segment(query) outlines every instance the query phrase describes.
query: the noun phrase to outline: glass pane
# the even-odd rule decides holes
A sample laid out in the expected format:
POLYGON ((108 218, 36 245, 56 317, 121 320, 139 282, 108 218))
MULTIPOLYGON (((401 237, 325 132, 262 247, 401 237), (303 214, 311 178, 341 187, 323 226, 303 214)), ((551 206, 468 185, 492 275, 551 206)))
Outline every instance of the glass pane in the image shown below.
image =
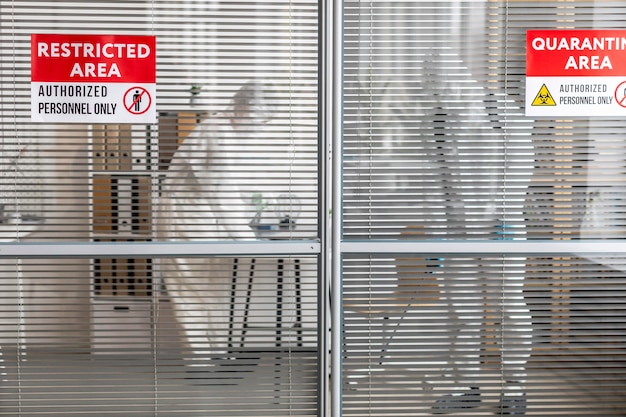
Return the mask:
MULTIPOLYGON (((577 117, 526 117, 526 30, 531 29, 601 29, 617 27, 626 10, 618 1, 493 1, 346 2, 344 10, 344 107, 342 287, 343 291, 342 414, 351 416, 380 415, 391 416, 445 414, 470 415, 622 415, 624 374, 618 351, 623 348, 626 335, 621 305, 624 292, 624 204, 624 152, 620 119, 597 111, 577 117), (596 244, 614 252, 593 251, 596 244), (580 245, 574 254, 568 244, 580 245)), ((579 78, 573 87, 562 79, 563 90, 592 83, 579 78)))
POLYGON ((316 260, 312 257, 217 257, 181 259, 131 258, 61 259, 23 259, 2 261, 2 297, 0 335, 0 368, 3 389, 1 415, 67 415, 68 411, 83 416, 116 413, 127 415, 222 415, 227 408, 230 415, 276 415, 287 411, 305 415, 315 415, 317 408, 317 297, 316 260), (170 273, 173 268, 179 272, 174 276, 170 273), (64 277, 51 280, 50 276, 64 277))
POLYGON ((344 263, 343 337, 343 414, 422 415, 456 412, 466 415, 507 414, 506 404, 523 406, 528 415, 618 415, 622 412, 624 380, 621 352, 626 342, 626 328, 623 305, 626 294, 625 258, 609 257, 590 259, 577 256, 475 257, 447 254, 398 254, 392 258, 347 256, 344 263))

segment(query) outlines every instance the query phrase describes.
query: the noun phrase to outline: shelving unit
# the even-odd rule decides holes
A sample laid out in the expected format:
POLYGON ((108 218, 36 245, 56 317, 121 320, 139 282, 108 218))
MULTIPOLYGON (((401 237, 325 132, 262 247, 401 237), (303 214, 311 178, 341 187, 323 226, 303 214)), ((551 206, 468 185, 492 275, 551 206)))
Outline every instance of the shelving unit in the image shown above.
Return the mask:
MULTIPOLYGON (((152 202, 158 179, 156 167, 156 141, 154 133, 149 126, 127 125, 92 125, 91 130, 91 153, 92 169, 90 178, 91 200, 91 239, 96 242, 127 242, 152 240, 155 228, 152 202)), ((128 258, 97 258, 92 261, 92 350, 97 353, 112 353, 120 344, 141 350, 151 348, 152 327, 153 263, 151 259, 128 258)))

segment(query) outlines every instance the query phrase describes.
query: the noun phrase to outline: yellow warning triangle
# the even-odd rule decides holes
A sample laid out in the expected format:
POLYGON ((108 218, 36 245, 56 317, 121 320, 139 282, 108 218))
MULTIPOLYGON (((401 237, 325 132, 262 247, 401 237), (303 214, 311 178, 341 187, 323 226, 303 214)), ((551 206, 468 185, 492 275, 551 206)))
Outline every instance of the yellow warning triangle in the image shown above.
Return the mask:
POLYGON ((535 98, 532 103, 532 106, 556 106, 556 103, 548 89, 546 85, 543 84, 535 98))

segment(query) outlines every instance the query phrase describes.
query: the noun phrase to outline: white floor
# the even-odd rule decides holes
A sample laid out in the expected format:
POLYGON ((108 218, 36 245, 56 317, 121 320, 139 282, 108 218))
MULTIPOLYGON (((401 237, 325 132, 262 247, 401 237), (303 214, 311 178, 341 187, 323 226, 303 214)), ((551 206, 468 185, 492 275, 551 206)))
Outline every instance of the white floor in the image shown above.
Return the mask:
POLYGON ((307 352, 293 353, 265 352, 264 354, 242 355, 238 358, 198 361, 205 365, 211 362, 211 366, 190 366, 180 359, 162 357, 156 360, 146 356, 138 357, 114 355, 59 355, 31 354, 17 366, 7 366, 0 397, 0 416, 106 416, 118 412, 125 416, 247 416, 314 415, 317 409, 315 355, 307 352))
MULTIPOLYGON (((182 338, 173 317, 165 310, 161 318, 163 328, 158 331, 158 352, 139 351, 137 355, 91 354, 87 348, 83 351, 70 350, 66 347, 29 346, 26 355, 20 355, 3 345, 3 380, 0 384, 0 416, 21 417, 107 417, 115 414, 130 417, 210 417, 243 416, 247 417, 318 416, 318 355, 311 347, 296 347, 289 350, 276 350, 248 348, 235 352, 227 359, 204 358, 192 361, 181 359, 182 338), (190 366, 189 362, 213 366, 190 366)), ((588 359, 582 356, 580 346, 572 354, 565 346, 548 341, 534 345, 528 368, 528 380, 526 386, 528 405, 526 416, 601 417, 626 416, 626 353, 615 347, 605 350, 593 348, 588 359)), ((343 391, 343 417, 408 417, 433 416, 431 406, 446 390, 445 380, 430 386, 423 383, 431 369, 386 369, 382 372, 359 378, 356 384, 347 376, 343 391)), ((455 415, 459 416, 487 416, 502 415, 499 407, 498 364, 486 363, 482 376, 484 383, 481 406, 455 415)))
MULTIPOLYGON (((240 353, 237 358, 197 361, 204 365, 213 362, 214 366, 191 366, 179 358, 160 356, 132 356, 46 353, 42 352, 31 353, 18 365, 7 360, 0 398, 0 415, 15 417, 54 416, 107 416, 118 413, 124 416, 269 416, 317 416, 317 353, 308 351, 240 353)), ((566 369, 556 362, 551 364, 539 359, 529 364, 529 379, 527 383, 528 416, 577 416, 602 417, 626 415, 626 381, 613 376, 610 384, 597 379, 605 372, 621 373, 619 358, 614 358, 615 368, 588 372, 589 380, 581 379, 581 370, 566 369)), ((375 383, 368 379, 344 386, 343 396, 344 416, 432 416, 430 407, 443 392, 441 387, 427 388, 420 384, 395 384, 377 376, 375 383)), ((494 368, 494 378, 483 391, 480 407, 455 414, 465 416, 500 416, 497 372, 494 368)), ((414 373, 415 380, 424 376, 414 373)))

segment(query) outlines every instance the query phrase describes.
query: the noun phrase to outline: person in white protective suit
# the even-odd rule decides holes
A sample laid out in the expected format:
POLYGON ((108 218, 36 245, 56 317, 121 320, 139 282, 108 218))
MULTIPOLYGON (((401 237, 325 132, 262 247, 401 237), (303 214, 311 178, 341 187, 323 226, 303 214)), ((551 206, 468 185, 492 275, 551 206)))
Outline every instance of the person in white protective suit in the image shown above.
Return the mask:
MULTIPOLYGON (((224 111, 208 115, 179 146, 172 159, 162 186, 161 203, 160 238, 174 241, 255 240, 255 231, 251 226, 252 219, 258 214, 258 204, 254 196, 254 180, 258 175, 258 160, 254 166, 254 155, 243 150, 252 143, 259 144, 269 139, 263 134, 264 126, 273 118, 275 105, 271 90, 267 85, 251 80, 238 90, 232 100, 232 106, 224 111)), ((194 258, 164 258, 160 267, 175 316, 183 329, 187 345, 197 362, 222 356, 228 347, 233 309, 233 278, 250 276, 252 265, 250 258, 229 259, 209 256, 194 258)))
MULTIPOLYGON (((425 57, 423 72, 407 83, 406 95, 400 96, 397 89, 393 90, 395 119, 386 122, 395 128, 386 140, 385 159, 376 166, 384 166, 396 188, 390 192, 414 197, 415 213, 424 218, 446 219, 437 225, 418 223, 414 239, 473 239, 485 239, 485 232, 490 230, 493 239, 524 239, 523 206, 532 168, 532 144, 529 126, 510 128, 489 114, 484 102, 486 91, 469 73, 456 70, 454 76, 447 76, 447 67, 437 68, 438 61, 450 66, 451 56, 441 57, 433 56, 425 57), (506 142, 515 138, 515 147, 525 147, 524 172, 518 171, 509 185, 502 171, 502 162, 505 158, 506 142), (403 171, 393 167, 403 164, 412 156, 427 177, 417 182, 403 176, 403 171), (434 128, 422 128, 421 119, 434 128), (516 227, 510 228, 506 219, 511 219, 516 227), (410 132, 420 132, 419 137, 413 137, 410 132), (401 103, 408 103, 405 111, 401 103), (404 127, 406 132, 398 133, 404 127)), ((501 286, 494 290, 480 274, 481 258, 457 260, 440 258, 428 263, 430 272, 436 280, 438 296, 437 308, 445 312, 437 318, 442 321, 441 334, 446 347, 443 352, 441 371, 438 375, 429 375, 425 378, 444 382, 451 389, 442 393, 432 406, 432 414, 463 413, 480 406, 482 401, 480 383, 482 330, 489 310, 498 311, 495 321, 501 319, 502 330, 498 334, 503 380, 500 401, 502 415, 524 415, 526 411, 526 365, 531 349, 531 317, 523 295, 524 275, 524 258, 510 258, 502 262, 504 268, 516 271, 506 273, 501 286), (499 289, 505 291, 501 299, 499 289)), ((403 349, 402 342, 393 340, 395 335, 402 335, 404 317, 391 314, 388 321, 390 335, 384 350, 403 349)), ((408 303, 404 314, 419 314, 420 306, 408 303)), ((410 260, 399 258, 396 263, 400 269, 410 266, 410 260)), ((494 262, 492 258, 483 260, 486 267, 494 262)), ((386 210, 391 200, 387 199, 385 204, 379 204, 386 210)), ((379 194, 381 199, 389 198, 384 194, 379 194)))
MULTIPOLYGON (((523 223, 524 214, 521 208, 529 185, 531 160, 527 161, 524 175, 519 171, 511 184, 502 172, 502 161, 510 157, 506 155, 506 142, 515 136, 517 147, 522 143, 528 153, 532 147, 529 129, 515 129, 507 131, 508 126, 490 117, 485 105, 479 101, 467 102, 468 97, 485 97, 486 91, 468 75, 461 80, 445 76, 445 71, 431 71, 435 79, 425 80, 426 88, 435 88, 431 97, 436 100, 431 117, 436 123, 430 161, 438 175, 437 182, 439 186, 438 205, 444 204, 446 220, 438 238, 451 239, 471 239, 472 227, 478 224, 481 230, 491 230, 494 239, 523 239, 524 230, 517 227, 523 223), (450 130, 450 123, 458 123, 460 128, 450 130), (506 220, 511 218, 516 227, 510 227, 506 220), (479 178, 474 186, 468 187, 474 181, 467 178, 479 178), (470 105, 472 110, 458 109, 470 105), (456 103, 466 102, 463 107, 456 103)), ((503 262, 503 270, 515 270, 504 275, 501 287, 495 290, 485 285, 480 274, 481 258, 468 262, 467 269, 474 273, 459 275, 457 271, 463 267, 445 259, 435 261, 441 302, 447 306, 448 322, 459 323, 458 330, 450 332, 448 336, 450 354, 442 372, 445 377, 453 379, 458 390, 441 396, 432 407, 433 413, 442 414, 467 411, 481 404, 481 391, 478 375, 481 368, 481 329, 487 316, 486 309, 500 310, 497 320, 501 320, 501 331, 498 335, 502 373, 504 377, 500 406, 501 415, 524 415, 526 410, 525 369, 531 349, 531 317, 523 295, 524 275, 524 258, 510 258, 503 262)), ((493 263, 493 259, 485 259, 485 266, 493 263)))

